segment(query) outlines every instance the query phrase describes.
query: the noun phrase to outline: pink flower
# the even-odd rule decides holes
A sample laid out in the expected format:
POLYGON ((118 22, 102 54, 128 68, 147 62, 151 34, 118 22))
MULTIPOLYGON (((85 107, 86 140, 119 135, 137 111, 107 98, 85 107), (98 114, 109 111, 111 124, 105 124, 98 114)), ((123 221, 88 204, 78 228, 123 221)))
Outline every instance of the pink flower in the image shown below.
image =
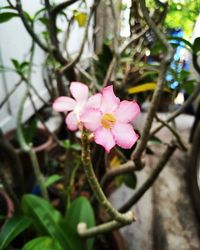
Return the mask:
POLYGON ((108 154, 110 151, 116 144, 121 147, 127 149, 131 148, 134 145, 138 138, 138 136, 135 132, 130 122, 140 113, 140 109, 137 103, 133 101, 127 101, 125 100, 120 102, 120 98, 116 97, 113 91, 113 85, 106 87, 102 90, 100 109, 88 107, 81 116, 81 121, 85 127, 89 130, 94 131, 94 139, 96 143, 102 145, 105 149, 108 154))
POLYGON ((70 86, 70 91, 74 99, 70 97, 61 96, 56 99, 53 104, 53 109, 56 111, 62 112, 66 112, 70 111, 68 115, 66 117, 66 122, 68 129, 74 131, 78 129, 78 126, 81 121, 80 118, 81 114, 83 113, 85 108, 99 108, 100 104, 101 96, 101 94, 97 94, 92 96, 88 99, 89 91, 87 85, 84 84, 80 82, 72 82, 70 86))

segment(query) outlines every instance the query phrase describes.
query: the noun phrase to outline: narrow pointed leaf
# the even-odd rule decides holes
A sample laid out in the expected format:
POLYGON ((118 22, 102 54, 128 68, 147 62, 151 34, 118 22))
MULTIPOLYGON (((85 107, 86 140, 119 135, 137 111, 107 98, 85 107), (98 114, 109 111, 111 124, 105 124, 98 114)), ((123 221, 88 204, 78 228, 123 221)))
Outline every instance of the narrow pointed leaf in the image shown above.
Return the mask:
POLYGON ((31 221, 29 218, 22 216, 16 216, 18 217, 14 217, 7 221, 7 222, 2 229, 0 233, 0 248, 1 250, 6 249, 9 244, 21 233, 31 225, 31 221))

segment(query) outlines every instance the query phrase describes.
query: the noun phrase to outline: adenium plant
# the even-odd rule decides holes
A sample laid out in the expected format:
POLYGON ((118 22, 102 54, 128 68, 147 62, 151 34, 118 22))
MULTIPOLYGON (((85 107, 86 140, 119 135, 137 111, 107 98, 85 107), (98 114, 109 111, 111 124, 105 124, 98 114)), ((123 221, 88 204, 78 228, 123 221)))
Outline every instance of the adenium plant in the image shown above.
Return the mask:
POLYGON ((101 93, 98 93, 89 97, 89 91, 88 86, 80 82, 72 82, 70 86, 70 91, 73 98, 63 96, 59 97, 54 101, 53 106, 53 110, 61 112, 68 112, 66 118, 66 124, 69 130, 75 131, 78 129, 82 130, 83 127, 90 131, 90 132, 94 133, 94 141, 104 147, 107 153, 116 145, 126 149, 130 148, 134 145, 137 140, 139 136, 135 132, 131 123, 136 116, 140 113, 140 109, 138 104, 134 101, 129 101, 125 100, 121 101, 118 97, 115 96, 113 89, 113 85, 108 86, 102 89, 101 93))

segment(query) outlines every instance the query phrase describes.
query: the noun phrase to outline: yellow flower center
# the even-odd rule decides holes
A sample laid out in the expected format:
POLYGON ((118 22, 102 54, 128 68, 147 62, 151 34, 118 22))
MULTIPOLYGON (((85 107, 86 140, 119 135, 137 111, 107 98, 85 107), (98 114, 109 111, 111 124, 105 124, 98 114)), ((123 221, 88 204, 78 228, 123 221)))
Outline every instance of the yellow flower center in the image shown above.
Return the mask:
POLYGON ((101 120, 101 123, 103 127, 109 129, 113 127, 116 122, 116 119, 114 115, 107 113, 105 114, 104 114, 101 120))

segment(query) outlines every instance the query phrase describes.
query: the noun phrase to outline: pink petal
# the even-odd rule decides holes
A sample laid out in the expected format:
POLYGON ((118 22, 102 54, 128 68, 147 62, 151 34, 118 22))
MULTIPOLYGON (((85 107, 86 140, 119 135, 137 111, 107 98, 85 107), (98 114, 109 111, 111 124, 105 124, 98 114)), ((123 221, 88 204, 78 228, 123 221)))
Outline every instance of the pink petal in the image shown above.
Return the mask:
POLYGON ((89 98, 87 102, 86 107, 94 108, 98 109, 100 107, 102 95, 100 93, 96 93, 98 94, 93 95, 89 98))
POLYGON ((76 104, 76 101, 73 99, 69 97, 61 96, 62 97, 58 97, 54 102, 53 105, 53 109, 56 111, 62 112, 66 111, 70 111, 73 110, 76 104))
POLYGON ((66 123, 69 130, 74 131, 78 129, 78 121, 75 113, 74 112, 70 112, 67 116, 65 120, 66 123))
POLYGON ((132 126, 133 125, 122 123, 116 123, 114 127, 113 127, 111 131, 113 135, 117 145, 118 145, 123 148, 128 149, 132 147, 134 145, 138 138, 139 137, 135 132, 132 126))
POLYGON ((110 86, 103 88, 102 93, 101 107, 101 111, 104 113, 112 113, 118 106, 120 102, 120 99, 117 97, 115 95, 113 91, 113 85, 110 85, 110 86))
POLYGON ((115 116, 116 116, 118 121, 123 123, 127 123, 132 121, 140 112, 140 108, 138 104, 136 102, 132 101, 127 101, 125 100, 121 102, 120 103, 118 107, 115 112, 115 116))
POLYGON ((86 109, 82 114, 81 113, 80 120, 88 130, 93 131, 97 129, 97 128, 101 126, 101 119, 102 115, 100 111, 99 110, 88 108, 90 109, 86 109))
POLYGON ((70 86, 70 91, 72 95, 78 103, 83 104, 87 101, 88 95, 88 87, 84 84, 80 82, 72 82, 70 86))
POLYGON ((99 144, 104 147, 107 153, 111 152, 110 151, 115 145, 116 144, 110 130, 108 129, 106 129, 102 127, 101 127, 96 130, 95 129, 94 136, 94 141, 98 144, 99 144))

